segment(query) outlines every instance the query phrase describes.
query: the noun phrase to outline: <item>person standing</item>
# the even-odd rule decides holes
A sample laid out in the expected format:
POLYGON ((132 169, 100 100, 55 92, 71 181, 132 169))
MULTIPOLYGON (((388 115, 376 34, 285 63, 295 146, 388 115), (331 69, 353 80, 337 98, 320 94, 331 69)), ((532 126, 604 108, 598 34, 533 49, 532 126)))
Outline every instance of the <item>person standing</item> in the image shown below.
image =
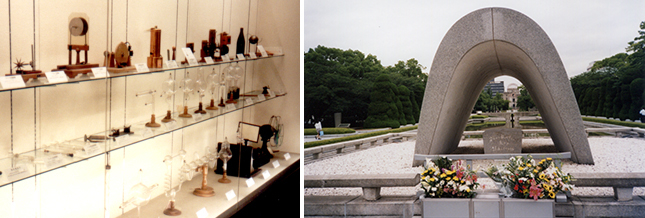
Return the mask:
POLYGON ((320 121, 319 120, 316 124, 315 122, 315 126, 314 124, 317 133, 316 138, 316 139, 320 140, 321 138, 320 134, 322 130, 322 125, 320 121))
POLYGON ((639 114, 640 112, 640 117, 641 123, 645 123, 645 107, 644 107, 640 110, 639 114))

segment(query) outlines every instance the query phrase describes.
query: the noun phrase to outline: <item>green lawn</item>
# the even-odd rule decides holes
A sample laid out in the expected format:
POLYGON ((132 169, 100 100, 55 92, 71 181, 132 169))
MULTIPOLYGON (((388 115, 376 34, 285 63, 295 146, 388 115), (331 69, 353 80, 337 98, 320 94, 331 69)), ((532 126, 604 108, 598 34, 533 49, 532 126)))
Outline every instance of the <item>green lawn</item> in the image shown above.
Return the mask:
MULTIPOLYGON (((409 127, 405 127, 394 129, 377 131, 359 134, 343 137, 334 138, 330 139, 322 140, 307 142, 304 143, 304 148, 307 148, 330 144, 346 141, 354 140, 364 138, 381 135, 389 133, 395 133, 413 130, 418 128, 418 126, 411 126, 409 127)), ((324 129, 323 127, 323 131, 325 131, 324 129)))

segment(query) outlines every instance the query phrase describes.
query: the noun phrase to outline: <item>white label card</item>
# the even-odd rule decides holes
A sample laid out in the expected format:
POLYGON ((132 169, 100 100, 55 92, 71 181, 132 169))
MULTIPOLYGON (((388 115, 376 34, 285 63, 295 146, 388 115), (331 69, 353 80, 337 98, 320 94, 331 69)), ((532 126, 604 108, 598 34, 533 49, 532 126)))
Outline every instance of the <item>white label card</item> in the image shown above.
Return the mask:
POLYGON ((275 93, 270 89, 268 89, 269 95, 272 99, 273 98, 276 97, 275 93))
POLYGON ((195 122, 202 120, 203 118, 202 114, 198 113, 196 114, 195 115, 194 113, 193 118, 195 122))
POLYGON ((208 64, 214 64, 214 59, 213 61, 212 57, 208 56, 210 57, 205 57, 205 62, 208 64))
POLYGON ((21 75, 17 75, 13 76, 10 76, 0 77, 0 83, 4 89, 15 88, 25 87, 25 84, 23 79, 21 75))
POLYGON ((236 195, 234 191, 235 190, 231 190, 227 192, 225 193, 227 194, 225 194, 228 201, 229 201, 236 197, 236 195))
POLYGON ((104 78, 109 76, 108 72, 106 67, 94 67, 96 68, 91 68, 92 72, 93 73, 95 78, 104 78))
POLYGON ((266 51, 262 45, 258 45, 257 48, 260 52, 262 57, 268 57, 268 55, 266 51))
POLYGON ((182 48, 183 53, 187 60, 188 60, 189 66, 197 66, 198 64, 198 63, 193 53, 190 48, 186 47, 184 48, 182 48))
POLYGON ((146 63, 137 63, 139 64, 135 64, 135 67, 138 73, 147 72, 149 72, 150 71, 146 63))
POLYGON ((240 60, 245 60, 245 58, 244 54, 237 54, 237 59, 240 60))
POLYGON ((253 104, 253 100, 250 98, 245 98, 245 104, 248 105, 252 105, 253 104))
POLYGON ((207 208, 204 208, 200 209, 200 210, 196 212, 197 217, 200 218, 208 218, 209 215, 206 209, 207 208))
POLYGON ((222 56, 223 63, 224 62, 230 62, 230 59, 227 53, 226 55, 222 56))
POLYGON ((264 179, 268 179, 270 176, 270 174, 268 170, 264 170, 262 173, 262 175, 264 179))
POLYGON ((69 80, 64 72, 65 71, 55 71, 53 72, 47 72, 45 73, 49 83, 57 83, 66 82, 69 80))
POLYGON ((280 166, 280 164, 278 160, 276 160, 272 162, 273 167, 276 168, 280 166))
POLYGON ((226 104, 226 110, 229 111, 234 110, 236 109, 236 105, 234 104, 226 104))
POLYGON ((283 156, 285 160, 289 160, 290 158, 290 154, 289 153, 285 153, 283 156))
POLYGON ((167 68, 177 68, 179 67, 176 61, 174 60, 167 60, 165 61, 166 67, 167 68))
POLYGON ((57 154, 46 158, 45 161, 45 167, 48 168, 52 168, 62 164, 63 162, 62 156, 61 154, 57 154))
POLYGON ((256 59, 257 57, 258 56, 254 53, 250 53, 250 59, 256 59))
POLYGON ((96 143, 91 143, 90 145, 84 146, 84 149, 86 156, 91 156, 99 153, 101 149, 96 143))
POLYGON ((173 120, 173 121, 165 123, 164 124, 165 127, 167 131, 171 130, 176 128, 176 121, 173 120))
POLYGON ((27 169, 24 165, 19 165, 14 167, 9 170, 8 179, 10 180, 14 180, 19 179, 25 177, 29 175, 29 173, 27 169))
POLYGON ((265 101, 266 99, 264 95, 265 94, 259 94, 258 97, 258 101, 265 101))
POLYGON ((255 183, 253 179, 254 178, 250 178, 246 180, 246 183, 247 187, 250 187, 254 185, 255 183))

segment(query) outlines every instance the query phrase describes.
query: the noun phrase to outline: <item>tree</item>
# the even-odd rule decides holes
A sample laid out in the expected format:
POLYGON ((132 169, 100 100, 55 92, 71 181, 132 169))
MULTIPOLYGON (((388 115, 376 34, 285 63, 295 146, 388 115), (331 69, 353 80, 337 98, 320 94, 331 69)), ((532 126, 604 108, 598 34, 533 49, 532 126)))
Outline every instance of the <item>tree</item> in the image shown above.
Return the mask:
POLYGON ((409 92, 409 97, 412 107, 413 116, 415 123, 417 123, 419 122, 420 114, 420 107, 417 103, 416 101, 414 92, 409 92))
POLYGON ((370 99, 371 101, 368 108, 368 116, 365 120, 364 126, 370 128, 380 128, 384 127, 399 128, 400 126, 398 119, 400 115, 395 102, 398 97, 396 96, 394 91, 397 87, 390 81, 390 77, 386 74, 378 76, 373 86, 370 99))
POLYGON ((416 123, 416 119, 414 117, 413 110, 413 106, 410 100, 410 93, 408 89, 404 86, 403 85, 399 85, 398 90, 399 91, 399 95, 398 96, 402 104, 405 118, 406 124, 414 124, 416 123))
POLYGON ((619 114, 619 119, 623 121, 629 118, 629 110, 631 103, 631 96, 629 92, 629 85, 624 84, 622 85, 621 86, 621 93, 620 97, 621 103, 621 108, 619 114))
POLYGON ((522 85, 523 86, 519 86, 518 88, 520 92, 520 97, 519 95, 517 102, 517 106, 521 109, 519 110, 527 111, 532 108, 535 107, 535 104, 532 99, 527 89, 522 85))
POLYGON ((639 112, 644 105, 643 101, 642 96, 645 90, 645 79, 641 78, 637 78, 630 84, 631 104, 629 112, 629 119, 633 120, 637 120, 641 117, 640 116, 639 112))

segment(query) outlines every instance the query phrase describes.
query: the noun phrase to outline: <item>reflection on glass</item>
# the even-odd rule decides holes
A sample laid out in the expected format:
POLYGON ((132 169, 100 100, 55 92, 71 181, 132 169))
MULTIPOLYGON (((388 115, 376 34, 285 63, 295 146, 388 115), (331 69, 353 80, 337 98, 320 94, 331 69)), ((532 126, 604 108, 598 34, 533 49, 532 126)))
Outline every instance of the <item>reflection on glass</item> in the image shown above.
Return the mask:
POLYGON ((188 113, 187 106, 190 96, 194 91, 194 83, 192 79, 190 77, 189 72, 186 72, 186 75, 182 81, 180 85, 182 87, 180 87, 184 93, 184 99, 183 101, 184 111, 183 113, 179 115, 179 117, 190 118, 192 118, 192 115, 188 113))
POLYGON ((211 187, 207 186, 207 180, 208 168, 209 158, 206 156, 199 158, 199 156, 196 152, 195 155, 196 159, 191 164, 196 171, 201 171, 202 175, 202 182, 201 187, 195 189, 193 192, 194 195, 202 197, 211 197, 215 195, 214 189, 211 187))
POLYGON ((148 127, 160 127, 161 125, 155 122, 155 113, 154 115, 155 108, 155 100, 154 93, 156 93, 156 90, 149 90, 147 91, 143 91, 135 94, 136 97, 141 97, 150 96, 151 98, 151 100, 145 102, 145 105, 151 105, 151 122, 146 123, 145 126, 148 127))
POLYGON ((202 100, 205 95, 206 95, 206 91, 208 83, 205 81, 205 77, 203 74, 203 68, 198 68, 198 73, 196 77, 197 78, 195 82, 195 89, 196 89, 199 96, 199 104, 198 109, 193 113, 197 113, 204 114, 207 112, 201 107, 203 107, 202 100))
MULTIPOLYGON (((172 216, 176 216, 181 215, 181 211, 175 207, 175 201, 176 193, 179 192, 184 181, 189 180, 188 176, 190 173, 186 171, 191 171, 190 169, 182 167, 179 172, 179 185, 175 190, 172 186, 172 164, 173 158, 171 155, 167 155, 164 159, 164 163, 165 163, 167 167, 166 171, 165 186, 165 196, 171 198, 167 206, 163 212, 166 215, 172 216)), ((182 149, 179 152, 180 161, 185 164, 186 151, 182 149)))
POLYGON ((214 103, 216 96, 217 98, 216 93, 218 89, 219 85, 219 76, 217 71, 216 68, 212 68, 212 72, 208 75, 207 80, 207 88, 211 95, 210 105, 205 108, 208 110, 215 110, 219 108, 214 103))

